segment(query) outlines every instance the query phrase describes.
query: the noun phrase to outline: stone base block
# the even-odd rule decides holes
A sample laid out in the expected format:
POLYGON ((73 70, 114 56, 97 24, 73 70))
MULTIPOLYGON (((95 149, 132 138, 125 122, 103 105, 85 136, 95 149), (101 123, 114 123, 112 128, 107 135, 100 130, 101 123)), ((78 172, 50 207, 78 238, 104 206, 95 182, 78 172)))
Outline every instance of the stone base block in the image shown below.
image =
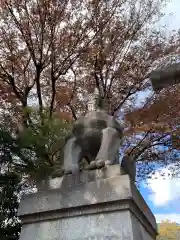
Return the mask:
MULTIPOLYGON (((100 240, 108 239, 115 240, 155 240, 157 233, 155 218, 137 189, 130 179, 128 175, 121 175, 115 174, 113 177, 110 173, 106 178, 92 178, 91 180, 75 182, 71 181, 70 185, 65 176, 61 181, 60 187, 55 189, 41 191, 34 194, 23 196, 20 205, 19 212, 19 216, 23 224, 21 233, 20 240, 87 240, 95 239, 100 240)), ((114 172, 118 173, 119 165, 109 167, 109 174, 114 167, 114 172)))

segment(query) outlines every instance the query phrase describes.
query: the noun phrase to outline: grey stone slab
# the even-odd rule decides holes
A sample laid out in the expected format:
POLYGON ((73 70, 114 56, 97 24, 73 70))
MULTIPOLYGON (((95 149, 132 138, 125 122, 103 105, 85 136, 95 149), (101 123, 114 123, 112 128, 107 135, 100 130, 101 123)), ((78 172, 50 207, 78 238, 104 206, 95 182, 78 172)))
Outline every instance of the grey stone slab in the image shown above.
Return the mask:
POLYGON ((49 239, 53 240, 62 239, 66 240, 81 239, 108 239, 131 240, 152 240, 156 238, 157 228, 155 218, 134 184, 128 175, 122 175, 119 165, 112 166, 105 170, 96 170, 91 172, 83 173, 79 176, 79 180, 74 181, 73 176, 67 176, 57 180, 60 188, 51 189, 24 196, 21 200, 19 211, 19 215, 23 225, 21 233, 20 240, 44 240, 49 239))
POLYGON ((133 239, 138 240, 154 240, 155 238, 155 236, 151 235, 147 230, 143 224, 141 224, 141 223, 137 217, 133 214, 131 213, 132 230, 133 234, 133 239))
MULTIPOLYGON (((136 205, 140 210, 148 221, 152 224, 153 228, 157 231, 157 227, 156 220, 152 212, 145 201, 140 193, 134 184, 132 182, 131 187, 131 193, 133 200, 136 204, 136 205)), ((143 219, 141 216, 141 220, 143 219)))
POLYGON ((31 214, 33 213, 63 209, 82 206, 114 201, 130 198, 132 197, 131 194, 130 181, 128 175, 124 175, 122 176, 109 178, 107 179, 103 179, 92 182, 76 185, 70 186, 72 187, 66 188, 63 184, 62 188, 39 192, 30 195, 26 195, 22 197, 19 211, 19 215, 31 214))
POLYGON ((74 217, 58 218, 52 221, 45 221, 33 222, 29 224, 25 224, 22 229, 21 234, 20 240, 44 240, 48 239, 55 240, 61 239, 68 240, 79 239, 77 240, 94 239, 108 239, 131 240, 155 240, 156 234, 148 231, 145 226, 141 224, 134 214, 132 212, 125 209, 120 211, 116 210, 115 212, 102 212, 98 214, 92 214, 82 215, 74 217))
POLYGON ((94 239, 101 240, 108 239, 129 240, 133 240, 132 228, 131 219, 130 213, 126 211, 114 214, 113 212, 89 215, 73 218, 65 218, 54 221, 47 221, 25 225, 22 229, 20 240, 62 240, 60 239, 67 240, 87 240, 94 239))
POLYGON ((117 165, 113 165, 108 167, 107 166, 103 168, 99 169, 86 171, 86 170, 74 175, 70 174, 71 175, 64 175, 64 176, 51 179, 44 181, 39 182, 38 185, 38 189, 43 191, 45 190, 59 188, 68 188, 73 186, 76 185, 84 183, 91 182, 101 179, 105 179, 118 176, 121 175, 125 175, 126 173, 124 169, 118 164, 117 165))

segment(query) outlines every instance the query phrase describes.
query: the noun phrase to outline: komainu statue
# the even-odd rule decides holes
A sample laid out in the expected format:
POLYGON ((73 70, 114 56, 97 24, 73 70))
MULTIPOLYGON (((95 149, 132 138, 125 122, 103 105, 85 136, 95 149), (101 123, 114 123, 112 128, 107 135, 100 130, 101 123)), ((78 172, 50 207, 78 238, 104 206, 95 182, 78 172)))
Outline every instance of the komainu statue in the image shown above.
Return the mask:
POLYGON ((74 123, 71 134, 69 138, 66 143, 64 150, 64 174, 73 173, 79 170, 79 163, 82 158, 85 158, 89 164, 86 169, 94 169, 103 167, 106 165, 119 164, 119 149, 121 141, 123 134, 122 128, 119 122, 112 116, 108 115, 106 108, 106 102, 101 99, 97 89, 95 91, 90 98, 87 105, 88 107, 88 113, 84 116, 80 118, 74 123))

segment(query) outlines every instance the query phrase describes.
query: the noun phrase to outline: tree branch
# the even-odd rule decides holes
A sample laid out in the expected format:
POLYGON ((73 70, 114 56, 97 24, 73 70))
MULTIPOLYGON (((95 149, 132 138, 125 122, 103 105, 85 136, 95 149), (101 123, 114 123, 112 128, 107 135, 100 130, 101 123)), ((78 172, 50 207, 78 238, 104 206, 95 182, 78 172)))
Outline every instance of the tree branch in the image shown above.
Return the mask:
POLYGON ((168 135, 163 135, 165 136, 162 136, 157 139, 156 140, 157 143, 151 144, 145 146, 136 154, 135 154, 134 158, 136 159, 141 155, 148 149, 154 146, 162 145, 161 141, 160 143, 159 141, 166 137, 168 135))
POLYGON ((43 108, 42 96, 41 91, 40 78, 41 70, 42 70, 40 65, 39 64, 36 68, 36 78, 35 76, 36 89, 38 98, 39 106, 39 111, 41 115, 43 108))
POLYGON ((77 118, 74 107, 69 103, 66 105, 68 105, 72 113, 74 119, 77 120, 77 118))
POLYGON ((124 99, 123 100, 123 101, 118 104, 119 105, 115 107, 112 112, 112 115, 116 115, 114 114, 122 107, 125 102, 130 96, 134 94, 134 91, 133 93, 131 92, 132 88, 128 91, 128 92, 124 99))
POLYGON ((12 17, 13 18, 16 25, 22 35, 23 38, 25 42, 30 53, 32 58, 35 65, 37 65, 37 63, 35 55, 33 49, 33 44, 32 42, 30 30, 29 30, 27 34, 29 35, 29 41, 27 38, 24 32, 23 28, 21 24, 16 17, 14 13, 12 7, 11 9, 12 5, 11 8, 8 3, 6 1, 6 5, 12 17))
POLYGON ((56 92, 56 81, 54 77, 52 75, 51 81, 52 85, 51 89, 52 87, 52 94, 50 108, 50 119, 52 117, 54 105, 55 98, 56 92))
MULTIPOLYGON (((11 85, 16 96, 20 101, 23 105, 23 94, 21 90, 15 85, 15 81, 13 77, 3 68, 5 72, 5 74, 1 74, 0 72, 0 77, 5 80, 5 83, 6 81, 8 85, 11 85), (8 81, 6 80, 7 78, 8 80, 8 81)), ((1 67, 2 69, 2 66, 1 67)))
POLYGON ((130 152, 128 153, 129 157, 137 147, 138 148, 141 144, 146 138, 151 131, 153 129, 149 129, 146 133, 144 137, 140 140, 136 146, 132 148, 130 152))

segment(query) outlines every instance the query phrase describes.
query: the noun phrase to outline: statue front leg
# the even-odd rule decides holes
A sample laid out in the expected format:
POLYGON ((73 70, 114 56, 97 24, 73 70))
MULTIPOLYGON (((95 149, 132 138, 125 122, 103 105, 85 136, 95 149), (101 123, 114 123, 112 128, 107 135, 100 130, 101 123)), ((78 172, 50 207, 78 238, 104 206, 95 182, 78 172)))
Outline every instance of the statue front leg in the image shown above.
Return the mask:
POLYGON ((71 137, 67 142, 64 149, 64 168, 65 174, 72 173, 77 173, 75 172, 79 171, 79 165, 78 165, 80 160, 81 150, 80 146, 76 144, 76 139, 75 137, 71 137))
POLYGON ((103 133, 102 140, 100 149, 99 150, 98 154, 96 158, 96 161, 99 162, 104 161, 106 165, 108 165, 115 164, 117 161, 117 154, 120 146, 121 140, 119 133, 117 130, 111 127, 109 127, 105 129, 104 128, 103 133))

